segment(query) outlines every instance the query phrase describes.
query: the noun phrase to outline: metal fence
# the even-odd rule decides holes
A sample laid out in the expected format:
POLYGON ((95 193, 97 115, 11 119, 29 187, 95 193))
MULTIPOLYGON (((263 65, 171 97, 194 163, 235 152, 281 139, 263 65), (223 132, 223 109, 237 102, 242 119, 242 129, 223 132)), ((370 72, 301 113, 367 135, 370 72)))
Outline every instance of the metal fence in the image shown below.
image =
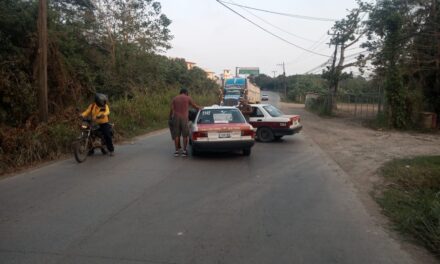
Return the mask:
POLYGON ((336 96, 336 109, 333 110, 337 113, 341 115, 350 116, 362 119, 374 119, 379 113, 383 112, 384 106, 384 97, 382 93, 366 94, 353 94, 341 93, 336 96))

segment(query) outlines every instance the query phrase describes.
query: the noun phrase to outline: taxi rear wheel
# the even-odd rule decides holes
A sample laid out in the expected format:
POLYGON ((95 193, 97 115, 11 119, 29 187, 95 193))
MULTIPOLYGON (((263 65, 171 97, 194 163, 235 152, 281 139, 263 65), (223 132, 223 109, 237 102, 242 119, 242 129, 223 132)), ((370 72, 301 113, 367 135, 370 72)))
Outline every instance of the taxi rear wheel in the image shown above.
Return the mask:
POLYGON ((274 135, 271 129, 266 127, 263 127, 258 129, 257 134, 258 139, 263 142, 270 142, 274 140, 274 135))

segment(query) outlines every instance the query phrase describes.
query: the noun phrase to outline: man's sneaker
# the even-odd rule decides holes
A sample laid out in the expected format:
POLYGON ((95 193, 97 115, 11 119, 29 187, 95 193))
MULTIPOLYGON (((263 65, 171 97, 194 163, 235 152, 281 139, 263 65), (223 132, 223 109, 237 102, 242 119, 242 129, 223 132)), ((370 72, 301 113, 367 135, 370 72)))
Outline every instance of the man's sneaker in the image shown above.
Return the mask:
POLYGON ((181 154, 180 153, 177 149, 174 153, 174 157, 177 157, 181 154))
POLYGON ((182 157, 187 157, 188 155, 187 149, 186 151, 185 149, 182 153, 182 157))

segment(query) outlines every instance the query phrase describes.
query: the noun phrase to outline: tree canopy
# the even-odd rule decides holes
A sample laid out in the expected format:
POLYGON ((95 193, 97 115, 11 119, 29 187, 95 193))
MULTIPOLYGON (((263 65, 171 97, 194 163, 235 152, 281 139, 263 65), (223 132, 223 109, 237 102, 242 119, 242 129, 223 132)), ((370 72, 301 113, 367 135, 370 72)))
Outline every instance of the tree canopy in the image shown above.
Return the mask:
MULTIPOLYGON (((49 31, 48 44, 49 110, 52 115, 61 114, 65 107, 77 105, 96 91, 107 93, 113 100, 122 97, 132 97, 138 94, 159 93, 163 90, 184 85, 196 91, 202 91, 215 87, 215 83, 207 79, 205 74, 199 67, 189 71, 183 59, 170 59, 160 54, 170 48, 171 33, 169 27, 171 20, 164 14, 158 1, 146 0, 51 0, 49 6, 48 27, 49 31)), ((38 0, 2 0, 0 6, 0 79, 0 122, 12 125, 20 125, 33 118, 37 109, 36 66, 35 62, 38 51, 37 30, 38 0)))

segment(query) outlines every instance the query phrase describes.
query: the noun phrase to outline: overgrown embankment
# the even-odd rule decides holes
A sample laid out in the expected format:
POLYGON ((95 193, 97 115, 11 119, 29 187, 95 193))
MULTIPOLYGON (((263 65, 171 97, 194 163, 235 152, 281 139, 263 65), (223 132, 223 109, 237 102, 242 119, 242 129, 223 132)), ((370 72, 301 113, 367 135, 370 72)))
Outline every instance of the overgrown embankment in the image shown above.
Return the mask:
POLYGON ((390 217, 394 223, 396 228, 406 234, 410 234, 423 244, 438 257, 440 257, 440 156, 430 156, 426 157, 419 157, 412 159, 401 159, 388 162, 382 169, 382 173, 386 180, 387 184, 381 196, 378 200, 383 209, 385 214, 390 217))
POLYGON ((75 109, 85 107, 91 100, 95 92, 105 93, 110 97, 111 120, 116 123, 116 130, 119 135, 126 138, 165 126, 168 117, 170 100, 181 87, 186 87, 197 102, 202 105, 213 103, 217 98, 219 87, 213 80, 208 79, 205 71, 197 67, 188 68, 184 59, 166 57, 161 54, 170 47, 170 41, 173 37, 168 27, 172 22, 162 12, 160 2, 153 1, 115 1, 110 6, 101 1, 77 1, 65 0, 49 1, 48 24, 48 99, 49 121, 42 124, 39 119, 38 58, 39 54, 37 36, 38 1, 18 0, 2 0, 0 5, 0 174, 25 166, 56 158, 70 150, 72 141, 78 133, 78 114, 75 109))
MULTIPOLYGON (((0 175, 6 173, 22 168, 58 158, 67 153, 71 153, 71 149, 72 143, 79 134, 79 128, 80 120, 74 108, 69 108, 62 114, 58 116, 53 116, 48 124, 31 125, 20 127, 0 127, 0 175)), ((169 89, 160 94, 159 93, 148 95, 139 95, 131 99, 120 99, 110 104, 111 110, 110 120, 115 124, 115 129, 118 139, 125 139, 155 130, 166 127, 172 98, 178 93, 178 89, 169 89)), ((209 105, 215 103, 217 99, 216 93, 195 94, 193 98, 199 105, 209 105)))

